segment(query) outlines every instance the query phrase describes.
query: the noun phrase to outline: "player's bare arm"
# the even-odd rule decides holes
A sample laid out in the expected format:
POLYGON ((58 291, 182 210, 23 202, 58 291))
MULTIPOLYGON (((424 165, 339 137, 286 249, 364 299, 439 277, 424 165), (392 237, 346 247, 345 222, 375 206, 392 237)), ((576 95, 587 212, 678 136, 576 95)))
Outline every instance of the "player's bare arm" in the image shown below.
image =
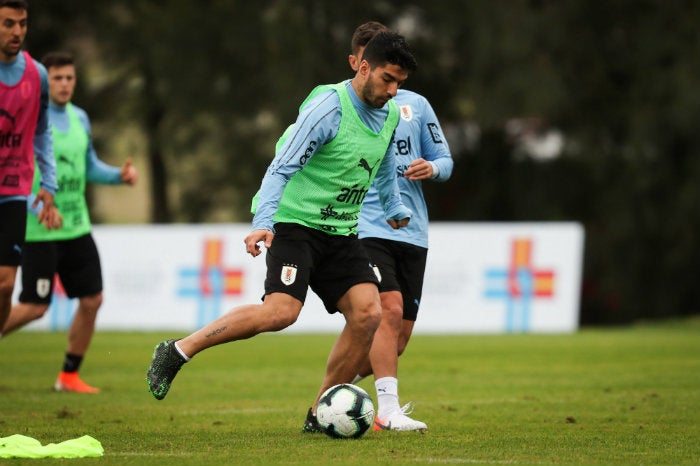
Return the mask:
POLYGON ((250 254, 254 257, 258 256, 262 251, 259 243, 263 242, 266 248, 270 248, 272 241, 274 237, 274 233, 269 230, 259 229, 251 232, 244 240, 246 247, 246 252, 250 254))

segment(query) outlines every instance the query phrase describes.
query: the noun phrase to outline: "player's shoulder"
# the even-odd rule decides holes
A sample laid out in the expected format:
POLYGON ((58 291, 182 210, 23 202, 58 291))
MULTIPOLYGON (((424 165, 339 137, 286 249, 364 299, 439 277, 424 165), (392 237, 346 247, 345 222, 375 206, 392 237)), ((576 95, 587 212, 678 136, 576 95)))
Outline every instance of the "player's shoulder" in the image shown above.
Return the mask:
POLYGON ((42 73, 47 74, 47 70, 45 66, 38 60, 34 58, 31 58, 32 61, 39 72, 42 73))
POLYGON ((83 117, 87 118, 88 116, 87 112, 81 107, 72 102, 70 104, 71 107, 76 113, 79 117, 83 117))
POLYGON ((305 100, 300 107, 300 112, 306 110, 307 112, 314 111, 328 111, 328 110, 340 107, 340 98, 336 88, 332 85, 320 85, 313 89, 309 95, 305 100))
POLYGON ((71 102, 70 106, 75 113, 79 120, 83 125, 85 129, 89 131, 90 127, 90 121, 88 113, 82 108, 78 106, 71 102))
POLYGON ((396 103, 400 105, 405 104, 424 105, 428 103, 427 99, 422 95, 410 90, 404 89, 399 89, 395 98, 396 103))
POLYGON ((46 67, 38 60, 34 58, 31 58, 31 60, 35 66, 39 75, 41 79, 46 81, 47 83, 48 81, 48 73, 46 67))

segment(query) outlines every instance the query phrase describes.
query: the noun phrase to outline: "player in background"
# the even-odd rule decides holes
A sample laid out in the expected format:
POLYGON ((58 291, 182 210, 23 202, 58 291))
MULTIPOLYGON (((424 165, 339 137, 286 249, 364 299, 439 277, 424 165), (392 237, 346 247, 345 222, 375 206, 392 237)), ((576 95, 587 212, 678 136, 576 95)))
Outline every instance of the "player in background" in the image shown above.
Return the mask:
MULTIPOLYGON (((383 225, 378 195, 374 185, 368 192, 361 212, 358 230, 360 238, 380 276, 380 296, 382 307, 382 319, 375 335, 368 359, 354 382, 370 374, 374 375, 378 404, 374 430, 426 431, 426 423, 408 417, 411 411, 411 403, 400 407, 398 392, 398 358, 404 351, 413 331, 421 298, 428 246, 428 212, 422 189, 422 180, 444 182, 450 178, 453 167, 451 153, 436 115, 428 101, 422 95, 401 88, 394 99, 400 110, 401 118, 394 137, 393 148, 396 154, 396 171, 402 200, 414 213, 410 225, 400 230, 391 230, 383 225)), ((378 32, 387 29, 382 23, 368 22, 358 27, 353 35, 349 60, 352 69, 356 70, 366 44, 378 32)))
POLYGON ((27 214, 27 200, 35 173, 35 158, 41 174, 41 184, 34 203, 38 216, 38 221, 46 228, 60 227, 61 217, 52 201, 57 189, 56 168, 52 150, 51 133, 48 129, 47 114, 49 87, 45 68, 21 50, 27 33, 28 15, 28 3, 22 0, 0 0, 0 329, 4 324, 10 311, 15 281, 24 243, 27 214))
MULTIPOLYGON (((53 147, 56 158, 60 188, 55 197, 56 204, 61 208, 64 217, 62 228, 49 231, 42 227, 34 216, 29 216, 27 220, 26 242, 22 258, 22 291, 17 305, 13 306, 1 333, 6 334, 42 317, 50 306, 54 287, 54 277, 57 273, 69 298, 78 298, 79 302, 68 333, 68 344, 62 368, 55 383, 55 390, 96 394, 100 390, 87 384, 79 376, 78 371, 94 334, 96 317, 102 302, 102 280, 100 259, 91 231, 91 224, 85 194, 86 182, 115 185, 120 184, 135 185, 138 175, 129 158, 121 168, 105 164, 99 159, 92 144, 90 121, 85 111, 71 102, 76 84, 76 72, 73 57, 68 53, 55 52, 47 55, 42 61, 48 72, 50 93, 49 120, 53 134, 53 147)), ((35 175, 33 191, 39 190, 39 178, 35 175)))
POLYGON ((240 305, 201 329, 180 340, 167 340, 156 345, 147 378, 150 391, 156 399, 164 399, 183 364, 204 349, 224 343, 249 338, 264 332, 279 331, 293 324, 300 314, 309 286, 319 295, 329 313, 341 312, 346 322, 328 358, 325 375, 310 413, 314 410, 320 395, 330 386, 351 381, 368 355, 374 333, 382 317, 376 276, 369 264, 369 259, 356 234, 357 219, 364 196, 375 178, 384 213, 382 220, 397 228, 407 225, 411 214, 401 202, 394 170, 394 154, 390 142, 399 119, 398 110, 391 100, 400 86, 417 65, 403 37, 392 33, 379 33, 367 45, 363 59, 353 80, 325 87, 314 95, 300 112, 284 143, 273 159, 262 181, 252 231, 245 239, 246 251, 255 257, 261 253, 261 241, 267 249, 265 290, 262 304, 240 305))

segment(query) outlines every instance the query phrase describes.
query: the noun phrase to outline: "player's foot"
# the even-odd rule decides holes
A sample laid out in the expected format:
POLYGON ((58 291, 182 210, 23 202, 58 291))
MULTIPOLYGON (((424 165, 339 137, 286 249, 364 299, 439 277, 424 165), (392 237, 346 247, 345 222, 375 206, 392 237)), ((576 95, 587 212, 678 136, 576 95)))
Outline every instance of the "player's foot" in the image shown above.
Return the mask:
POLYGON ((322 432, 317 420, 316 416, 312 413, 312 408, 309 408, 308 413, 307 411, 307 416, 302 427, 302 433, 315 433, 322 432))
POLYGON ((81 393, 96 394, 101 391, 97 388, 93 387, 81 380, 77 372, 67 372, 61 371, 54 385, 54 390, 59 391, 81 393))
POLYGON ((393 412, 381 419, 377 417, 374 423, 373 430, 377 431, 382 430, 407 431, 417 431, 423 433, 427 430, 427 425, 423 422, 415 420, 406 415, 412 413, 412 404, 408 403, 399 409, 393 412))
POLYGON ((176 349, 174 344, 176 340, 170 339, 159 343, 155 346, 153 354, 153 359, 147 373, 147 381, 149 386, 149 390, 157 400, 161 400, 166 396, 173 380, 184 363, 186 362, 176 349))

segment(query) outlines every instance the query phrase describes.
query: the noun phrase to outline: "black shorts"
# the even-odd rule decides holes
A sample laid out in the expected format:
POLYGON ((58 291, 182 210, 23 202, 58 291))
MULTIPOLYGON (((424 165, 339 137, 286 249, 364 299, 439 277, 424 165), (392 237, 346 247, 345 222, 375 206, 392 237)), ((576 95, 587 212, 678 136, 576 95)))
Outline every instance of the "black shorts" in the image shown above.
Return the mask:
POLYGON ((400 291, 403 299, 403 319, 412 321, 416 320, 421 297, 428 249, 407 243, 378 238, 362 238, 362 242, 370 257, 373 265, 378 269, 380 276, 379 292, 400 291))
POLYGON ((369 257, 356 236, 348 236, 330 235, 319 230, 292 223, 279 223, 274 226, 276 232, 271 246, 266 253, 267 276, 265 282, 265 295, 278 292, 290 295, 304 303, 309 286, 320 297, 329 313, 338 312, 337 301, 353 286, 360 283, 371 283, 378 284, 378 280, 370 264, 369 257))
POLYGON ((20 265, 22 255, 22 251, 25 240, 27 217, 27 201, 23 200, 9 201, 0 203, 0 266, 7 266, 16 267, 20 265))
POLYGON ((89 233, 76 239, 39 242, 26 242, 21 265, 22 274, 22 290, 18 301, 25 303, 50 303, 54 285, 54 275, 58 274, 67 296, 71 298, 78 298, 99 294, 102 290, 101 264, 93 236, 89 233))

